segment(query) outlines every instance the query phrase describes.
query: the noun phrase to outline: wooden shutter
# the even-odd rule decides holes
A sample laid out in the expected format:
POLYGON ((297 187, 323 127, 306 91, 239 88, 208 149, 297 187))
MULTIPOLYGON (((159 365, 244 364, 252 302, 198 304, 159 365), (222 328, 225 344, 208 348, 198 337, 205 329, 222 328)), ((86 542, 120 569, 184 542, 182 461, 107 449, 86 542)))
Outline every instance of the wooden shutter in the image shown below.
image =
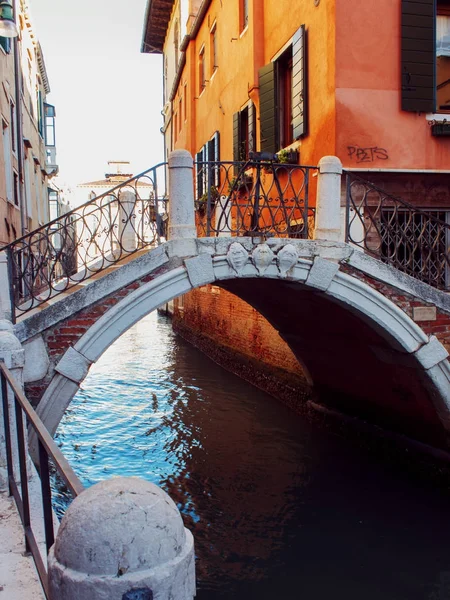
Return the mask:
POLYGON ((277 149, 276 145, 277 135, 276 104, 276 91, 275 68, 275 63, 270 63, 259 70, 260 115, 260 144, 262 152, 266 152, 275 153, 277 149))
POLYGON ((254 104, 251 101, 248 107, 248 152, 256 152, 256 113, 254 104))
POLYGON ((305 25, 302 25, 298 31, 294 35, 292 45, 292 114, 293 138, 298 139, 307 134, 307 99, 306 56, 306 34, 305 25))
MULTIPOLYGON (((213 137, 215 159, 216 163, 220 161, 220 132, 216 131, 213 137)), ((220 183, 220 166, 217 165, 215 169, 214 178, 214 186, 219 189, 220 183)))
POLYGON ((204 161, 203 154, 203 147, 196 155, 196 162, 197 184, 197 198, 199 198, 203 195, 204 191, 203 179, 204 177, 204 165, 200 164, 204 161))
POLYGON ((233 161, 238 162, 240 159, 240 152, 241 130, 241 126, 240 113, 238 112, 233 114, 233 161))
POLYGON ((435 36, 436 19, 435 0, 402 0, 401 45, 401 74, 402 80, 401 84, 402 110, 418 112, 434 112, 436 91, 435 66, 436 59, 435 36))

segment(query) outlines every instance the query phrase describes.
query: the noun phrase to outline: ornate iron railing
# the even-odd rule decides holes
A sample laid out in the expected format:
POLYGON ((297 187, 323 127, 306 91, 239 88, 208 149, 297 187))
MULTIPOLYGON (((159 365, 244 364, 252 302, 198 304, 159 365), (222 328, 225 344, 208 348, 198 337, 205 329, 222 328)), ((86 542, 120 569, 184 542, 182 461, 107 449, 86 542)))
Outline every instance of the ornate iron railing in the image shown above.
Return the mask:
POLYGON ((85 489, 53 440, 50 434, 28 401, 9 370, 4 363, 0 361, 0 372, 3 413, 9 492, 15 500, 24 531, 26 550, 32 553, 46 598, 49 598, 46 558, 41 555, 30 508, 30 496, 28 488, 30 469, 26 440, 27 425, 37 436, 41 495, 43 514, 46 554, 54 543, 54 527, 50 478, 50 464, 61 477, 73 498, 78 495, 85 489), (18 465, 14 465, 14 456, 18 456, 18 465))
POLYGON ((245 162, 196 162, 196 198, 197 226, 200 235, 213 236, 244 236, 261 235, 281 237, 302 238, 312 237, 314 222, 314 208, 309 206, 309 193, 310 173, 317 167, 283 164, 270 161, 249 161, 245 162))
POLYGON ((162 163, 126 181, 15 241, 4 248, 7 252, 12 284, 12 301, 14 314, 23 314, 53 297, 90 278, 126 257, 144 248, 158 243, 166 236, 167 212, 167 203, 165 163, 162 163))
POLYGON ((361 248, 367 253, 404 272, 435 287, 445 290, 450 290, 450 227, 448 213, 444 210, 422 210, 399 198, 389 194, 363 178, 348 172, 346 186, 346 241, 361 248))

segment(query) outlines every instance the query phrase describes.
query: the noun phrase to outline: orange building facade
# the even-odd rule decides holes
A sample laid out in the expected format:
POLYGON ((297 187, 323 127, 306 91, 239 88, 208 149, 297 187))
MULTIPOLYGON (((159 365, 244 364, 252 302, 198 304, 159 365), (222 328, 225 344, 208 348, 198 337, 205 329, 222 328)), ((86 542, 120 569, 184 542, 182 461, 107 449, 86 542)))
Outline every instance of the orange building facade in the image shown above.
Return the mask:
MULTIPOLYGON (((436 211, 450 223, 450 0, 379 0, 372 2, 343 0, 148 0, 141 51, 164 54, 164 131, 166 155, 178 147, 188 149, 197 160, 245 160, 251 152, 278 153, 283 150, 296 150, 301 165, 316 165, 323 155, 338 155, 346 170, 359 172, 379 186, 420 207, 436 211)), ((193 341, 208 348, 207 338, 228 345, 222 334, 237 314, 255 324, 259 319, 252 309, 219 288, 212 293, 193 292, 176 306, 174 323, 193 341)), ((270 364, 263 354, 277 356, 276 365, 302 380, 302 373, 285 344, 263 325, 251 345, 249 327, 242 328, 242 339, 234 336, 229 349, 270 364)), ((312 185, 310 202, 314 205, 314 189, 312 185)))

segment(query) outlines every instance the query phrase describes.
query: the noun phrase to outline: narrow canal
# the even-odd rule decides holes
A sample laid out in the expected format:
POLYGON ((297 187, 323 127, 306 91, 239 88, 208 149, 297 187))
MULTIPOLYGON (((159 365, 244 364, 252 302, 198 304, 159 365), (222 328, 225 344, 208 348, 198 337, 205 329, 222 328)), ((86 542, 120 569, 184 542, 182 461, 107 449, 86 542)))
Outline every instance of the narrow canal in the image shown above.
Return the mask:
MULTIPOLYGON (((139 475, 163 487, 178 505, 196 540, 198 600, 232 599, 377 600, 448 600, 450 596, 450 544, 449 492, 413 472, 407 471, 385 457, 379 459, 332 432, 299 417, 273 399, 217 366, 205 356, 172 333, 169 320, 153 313, 119 339, 92 369, 54 436, 85 486, 115 475, 139 475)), ((65 502, 62 491, 55 500, 61 508, 65 502)))

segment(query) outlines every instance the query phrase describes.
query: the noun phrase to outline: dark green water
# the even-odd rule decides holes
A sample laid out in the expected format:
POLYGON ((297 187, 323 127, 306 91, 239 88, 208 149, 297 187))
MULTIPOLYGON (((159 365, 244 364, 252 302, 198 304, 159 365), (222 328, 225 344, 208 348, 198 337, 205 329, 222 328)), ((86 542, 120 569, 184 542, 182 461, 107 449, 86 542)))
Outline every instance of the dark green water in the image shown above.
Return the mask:
MULTIPOLYGON (((232 599, 377 600, 450 600, 450 493, 394 462, 368 454, 348 441, 295 415, 283 405, 212 363, 209 359, 172 333, 169 321, 153 313, 116 342, 93 368, 66 414, 56 434, 57 441, 85 486, 115 475, 139 475, 165 488, 181 509, 186 526, 192 530, 196 542, 198 600, 232 599)), ((64 495, 57 492, 56 505, 64 506, 64 495)))

